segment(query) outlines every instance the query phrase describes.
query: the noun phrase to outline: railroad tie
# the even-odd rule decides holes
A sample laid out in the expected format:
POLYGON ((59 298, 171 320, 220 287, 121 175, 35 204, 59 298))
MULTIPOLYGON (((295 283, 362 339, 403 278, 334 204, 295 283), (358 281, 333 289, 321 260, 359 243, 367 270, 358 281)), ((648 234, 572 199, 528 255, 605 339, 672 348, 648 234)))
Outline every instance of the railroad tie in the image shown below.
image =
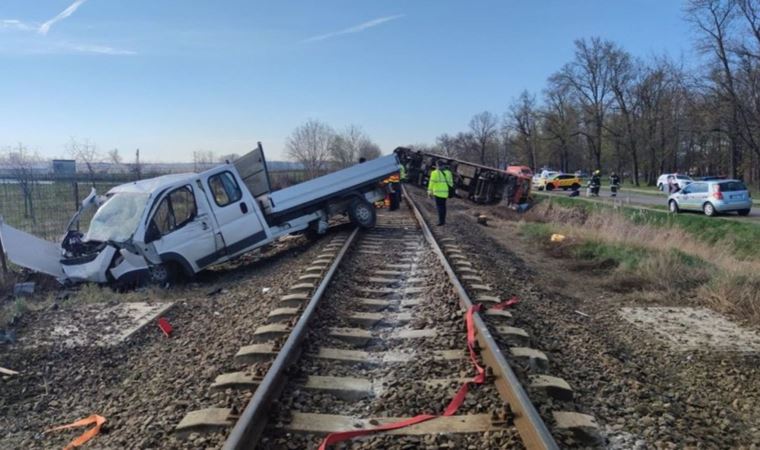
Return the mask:
POLYGON ((345 316, 346 321, 355 326, 359 326, 372 327, 381 322, 389 324, 402 324, 411 321, 411 314, 407 313, 385 314, 373 312, 352 312, 345 316))
POLYGON ((328 329, 328 334, 332 337, 342 340, 352 345, 363 346, 367 344, 372 338, 372 334, 367 330, 355 328, 349 328, 333 327, 328 329))
POLYGON ((267 341, 288 335, 291 331, 291 327, 289 324, 281 323, 270 324, 264 325, 256 329, 253 334, 253 340, 256 342, 260 342, 267 341))
POLYGON ((316 282, 317 280, 321 280, 322 276, 321 274, 317 273, 306 273, 306 274, 299 276, 298 280, 301 281, 311 281, 316 282))
POLYGON ((557 399, 565 401, 571 401, 573 398, 573 391, 569 384, 564 379, 547 375, 539 374, 537 375, 529 375, 530 383, 530 388, 533 390, 540 390, 557 399))
POLYGON ((280 307, 300 307, 304 303, 310 299, 310 294, 303 292, 296 293, 292 293, 281 297, 279 303, 280 307))
POLYGON ((310 291, 312 290, 317 286, 313 283, 309 282, 303 282, 290 286, 289 291, 293 292, 298 291, 310 291))
POLYGON ((503 325, 499 325, 495 327, 495 329, 499 335, 512 342, 523 343, 527 343, 529 340, 529 335, 524 329, 520 328, 503 325))
POLYGON ((174 431, 180 439, 186 439, 192 432, 210 432, 223 430, 232 426, 237 418, 232 413, 231 408, 208 408, 189 412, 185 416, 176 427, 174 431))
POLYGON ((571 431, 579 440, 587 442, 594 442, 599 440, 599 426, 593 416, 577 412, 567 411, 556 411, 552 413, 555 423, 555 427, 559 429, 571 431))
POLYGON ((271 322, 286 322, 290 320, 294 317, 299 314, 301 308, 293 307, 287 307, 283 308, 277 308, 272 311, 268 314, 268 320, 271 322))
MULTIPOLYGON (((370 429, 376 427, 377 425, 402 421, 409 418, 391 417, 381 417, 364 419, 348 416, 291 411, 291 421, 283 425, 283 429, 294 433, 325 434, 341 431, 366 428, 370 429)), ((491 414, 468 414, 464 415, 443 416, 411 426, 385 432, 386 434, 401 435, 429 435, 479 433, 507 431, 501 424, 493 424, 491 414)))
POLYGON ((317 354, 311 355, 316 358, 342 362, 360 362, 370 364, 383 364, 406 363, 413 361, 427 361, 431 362, 444 361, 455 361, 462 360, 466 358, 464 351, 460 349, 452 350, 438 350, 424 353, 395 351, 376 351, 370 352, 358 350, 351 350, 328 348, 320 348, 317 354))
POLYGON ((258 344, 254 344, 241 347, 234 358, 235 362, 240 365, 249 365, 260 362, 271 360, 277 355, 277 351, 272 343, 262 343, 258 344))
POLYGON ((527 360, 529 365, 534 372, 544 372, 548 371, 549 365, 548 357, 543 352, 539 350, 527 347, 511 347, 510 352, 513 358, 521 360, 527 360))
POLYGON ((222 374, 217 376, 214 382, 210 387, 215 390, 236 389, 253 389, 259 385, 263 378, 246 372, 233 372, 222 374))

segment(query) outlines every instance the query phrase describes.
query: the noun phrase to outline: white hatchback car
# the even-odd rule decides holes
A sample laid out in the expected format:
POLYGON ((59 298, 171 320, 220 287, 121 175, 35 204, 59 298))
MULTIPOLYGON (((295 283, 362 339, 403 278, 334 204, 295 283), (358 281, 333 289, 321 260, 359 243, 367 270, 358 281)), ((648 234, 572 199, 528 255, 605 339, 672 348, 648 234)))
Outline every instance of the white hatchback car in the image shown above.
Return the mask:
POLYGON ((692 178, 686 175, 674 173, 667 173, 660 175, 657 181, 657 188, 661 191, 666 191, 668 187, 668 180, 670 177, 674 177, 674 183, 677 184, 679 189, 683 189, 687 185, 693 182, 692 178))

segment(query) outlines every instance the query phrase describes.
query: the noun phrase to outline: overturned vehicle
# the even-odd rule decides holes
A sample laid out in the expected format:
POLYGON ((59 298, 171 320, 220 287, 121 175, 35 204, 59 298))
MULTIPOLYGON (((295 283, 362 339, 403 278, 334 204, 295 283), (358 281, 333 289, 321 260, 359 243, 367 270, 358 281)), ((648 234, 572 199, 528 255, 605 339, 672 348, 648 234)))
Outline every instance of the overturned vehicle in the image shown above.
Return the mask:
POLYGON ((99 196, 93 190, 71 221, 61 243, 57 245, 11 227, 0 220, 0 237, 8 259, 17 265, 54 276, 63 283, 87 281, 101 283, 130 284, 150 279, 162 284, 179 275, 191 276, 212 265, 224 262, 267 244, 284 235, 305 231, 325 233, 330 216, 346 213, 356 225, 367 228, 374 226, 376 217, 373 203, 385 197, 381 181, 400 169, 395 155, 388 155, 276 191, 271 191, 268 171, 260 143, 258 148, 232 163, 223 164, 205 172, 167 175, 120 185, 99 196), (79 216, 89 208, 97 208, 85 234, 78 230, 79 216))

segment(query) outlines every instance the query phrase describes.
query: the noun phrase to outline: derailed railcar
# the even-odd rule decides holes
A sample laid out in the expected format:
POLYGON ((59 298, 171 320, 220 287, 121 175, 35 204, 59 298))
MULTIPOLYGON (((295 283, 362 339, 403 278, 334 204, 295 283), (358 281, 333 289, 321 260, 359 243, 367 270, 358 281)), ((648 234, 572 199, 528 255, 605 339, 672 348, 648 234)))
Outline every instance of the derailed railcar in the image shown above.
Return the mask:
POLYGON ((454 186, 457 195, 479 204, 495 204, 504 201, 509 205, 517 205, 527 203, 530 195, 530 177, 508 172, 505 170, 469 162, 429 152, 425 152, 399 146, 395 151, 401 163, 405 166, 407 174, 407 182, 424 188, 427 186, 429 175, 435 167, 436 161, 440 161, 449 167, 454 177, 454 186))

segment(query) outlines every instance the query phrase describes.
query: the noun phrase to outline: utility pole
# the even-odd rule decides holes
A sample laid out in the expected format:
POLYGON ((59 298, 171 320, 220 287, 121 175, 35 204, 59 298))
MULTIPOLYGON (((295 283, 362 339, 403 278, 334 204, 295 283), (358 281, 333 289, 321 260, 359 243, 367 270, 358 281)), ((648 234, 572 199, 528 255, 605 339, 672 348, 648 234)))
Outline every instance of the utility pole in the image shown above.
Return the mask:
POLYGON ((140 150, 138 147, 136 150, 135 166, 135 170, 136 174, 138 180, 141 179, 141 175, 140 156, 140 150))

